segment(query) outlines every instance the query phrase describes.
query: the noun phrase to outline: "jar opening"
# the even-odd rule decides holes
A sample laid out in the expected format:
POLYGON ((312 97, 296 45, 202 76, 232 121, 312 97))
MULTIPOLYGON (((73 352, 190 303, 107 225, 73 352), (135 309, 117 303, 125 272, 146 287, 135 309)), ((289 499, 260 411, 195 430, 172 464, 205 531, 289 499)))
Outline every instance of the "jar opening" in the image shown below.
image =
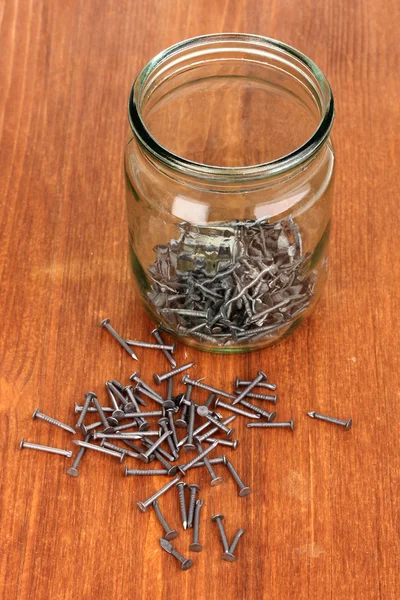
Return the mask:
POLYGON ((214 34, 191 39, 175 45, 159 54, 146 65, 135 80, 129 100, 129 118, 132 129, 141 146, 157 161, 186 175, 217 180, 253 180, 281 174, 298 167, 313 157, 328 138, 334 117, 333 96, 327 79, 312 61, 290 46, 264 37, 244 34, 214 34))

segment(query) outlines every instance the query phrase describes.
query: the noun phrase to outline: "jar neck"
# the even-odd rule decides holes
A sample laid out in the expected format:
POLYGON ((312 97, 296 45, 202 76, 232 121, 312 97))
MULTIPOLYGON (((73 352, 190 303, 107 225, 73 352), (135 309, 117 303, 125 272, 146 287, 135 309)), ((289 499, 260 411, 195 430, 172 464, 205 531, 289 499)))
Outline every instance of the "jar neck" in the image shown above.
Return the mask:
POLYGON ((158 55, 146 65, 135 80, 129 100, 129 118, 132 130, 144 156, 168 176, 189 179, 192 185, 202 187, 204 183, 225 189, 237 186, 264 186, 277 180, 289 179, 300 170, 306 168, 316 159, 328 140, 334 117, 334 104, 332 92, 326 77, 312 61, 291 47, 276 41, 259 36, 242 34, 218 34, 198 37, 176 44, 158 55), (229 62, 246 61, 248 66, 264 64, 268 66, 269 71, 279 77, 283 72, 301 101, 307 104, 317 117, 318 125, 312 136, 302 145, 283 157, 261 164, 239 167, 221 167, 195 162, 173 153, 159 143, 151 134, 146 124, 145 114, 170 90, 181 84, 184 77, 186 82, 197 77, 196 68, 201 65, 203 77, 217 62, 226 66, 229 62))

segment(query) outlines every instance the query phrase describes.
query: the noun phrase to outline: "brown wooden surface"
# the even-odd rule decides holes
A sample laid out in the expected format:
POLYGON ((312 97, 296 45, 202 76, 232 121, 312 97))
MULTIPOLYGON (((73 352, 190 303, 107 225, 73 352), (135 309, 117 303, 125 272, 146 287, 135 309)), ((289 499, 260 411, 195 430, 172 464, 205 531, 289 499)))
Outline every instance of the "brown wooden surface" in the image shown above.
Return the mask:
MULTIPOLYGON (((324 2, 252 1, 70 0, 12 0, 0 4, 0 199, 1 334, 0 338, 1 472, 1 552, 0 597, 9 600, 160 598, 339 599, 399 599, 399 418, 400 386, 398 353, 400 268, 398 172, 400 107, 399 86, 399 2, 329 0, 324 2), (203 553, 194 556, 196 566, 185 574, 158 546, 159 527, 152 513, 140 514, 135 503, 157 489, 159 481, 126 479, 113 458, 85 454, 78 480, 64 475, 68 459, 18 449, 19 438, 71 448, 71 435, 30 418, 35 406, 73 425, 73 404, 92 388, 105 400, 103 384, 108 377, 125 378, 138 366, 144 379, 169 367, 163 357, 139 349, 140 363, 135 365, 96 324, 108 315, 120 331, 147 340, 152 325, 133 297, 128 263, 122 156, 127 128, 126 104, 131 82, 140 67, 158 51, 184 38, 216 31, 243 31, 265 34, 291 44, 315 59, 332 83, 337 105, 334 139, 337 155, 336 190, 329 285, 313 317, 284 343, 253 355, 232 358, 210 356, 179 348, 178 363, 192 357, 197 362, 194 374, 228 387, 236 374, 250 378, 261 366, 280 387, 279 417, 296 419, 296 433, 251 431, 238 424, 240 445, 231 458, 254 492, 249 498, 238 499, 233 482, 211 490, 205 472, 194 475, 204 488, 203 553), (247 532, 239 544, 236 564, 222 562, 216 528, 207 521, 214 511, 224 511, 230 538, 241 525, 247 532), (350 432, 309 419, 304 412, 314 409, 355 420, 350 432)), ((170 524, 179 524, 175 494, 169 494, 161 502, 170 524)), ((175 545, 186 555, 190 536, 181 534, 175 545)))

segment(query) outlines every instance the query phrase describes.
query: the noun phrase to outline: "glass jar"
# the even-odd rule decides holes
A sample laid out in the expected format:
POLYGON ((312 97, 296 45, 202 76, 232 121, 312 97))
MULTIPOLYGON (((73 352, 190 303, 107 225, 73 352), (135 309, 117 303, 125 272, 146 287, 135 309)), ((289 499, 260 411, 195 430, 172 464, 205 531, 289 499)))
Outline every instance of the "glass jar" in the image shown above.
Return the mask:
POLYGON ((327 256, 331 218, 334 154, 329 136, 334 116, 333 96, 328 81, 318 67, 304 55, 283 43, 259 36, 243 34, 214 34, 195 38, 176 44, 153 58, 136 77, 129 100, 129 119, 132 132, 125 150, 125 164, 130 255, 137 292, 144 306, 155 322, 183 342, 204 350, 218 352, 242 352, 260 348, 280 340, 294 330, 314 309, 327 279, 328 260, 327 256))

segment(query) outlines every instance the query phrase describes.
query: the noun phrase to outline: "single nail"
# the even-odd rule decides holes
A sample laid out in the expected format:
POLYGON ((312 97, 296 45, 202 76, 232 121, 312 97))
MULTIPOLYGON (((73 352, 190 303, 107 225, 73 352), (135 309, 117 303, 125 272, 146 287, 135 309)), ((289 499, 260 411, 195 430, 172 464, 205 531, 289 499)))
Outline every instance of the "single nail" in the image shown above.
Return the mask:
POLYGON ((241 400, 241 405, 242 405, 256 413, 267 420, 269 422, 273 421, 274 420, 276 416, 276 412, 275 411, 269 412, 262 409, 262 408, 255 405, 245 400, 241 400))
POLYGON ((49 423, 63 429, 64 430, 75 435, 76 433, 75 429, 59 421, 40 412, 39 408, 36 408, 32 416, 32 419, 38 418, 39 419, 49 423))
POLYGON ((130 347, 125 341, 115 330, 111 325, 110 322, 110 318, 105 318, 107 319, 103 319, 100 323, 100 327, 106 328, 108 331, 114 338, 126 351, 133 359, 138 360, 137 356, 130 347))
POLYGON ((288 422, 266 422, 268 423, 262 422, 251 422, 246 424, 247 429, 248 428, 290 428, 293 432, 294 430, 294 420, 292 419, 288 422))
POLYGON ((144 513, 150 505, 156 500, 179 482, 181 478, 181 475, 177 475, 174 479, 170 481, 148 499, 144 501, 137 502, 139 509, 144 513))
POLYGON ((259 383, 268 378, 267 377, 262 371, 258 371, 258 374, 256 378, 248 385, 243 389, 237 397, 232 404, 234 405, 238 403, 245 398, 246 395, 259 383))
POLYGON ((243 529, 239 529, 235 536, 229 549, 229 553, 233 555, 236 548, 241 537, 244 533, 244 531, 243 529))
POLYGON ((139 347, 141 347, 151 349, 167 350, 173 353, 174 353, 176 349, 176 344, 170 345, 163 344, 163 345, 153 343, 149 343, 137 340, 132 340, 128 339, 124 341, 130 346, 139 347))
POLYGON ((163 549, 174 556, 181 564, 181 570, 187 570, 192 567, 193 563, 191 559, 185 559, 172 545, 167 539, 160 538, 160 544, 163 549))
POLYGON ((68 458, 72 458, 73 452, 69 450, 65 450, 61 449, 38 444, 29 442, 25 442, 24 438, 22 438, 20 444, 20 448, 21 450, 25 448, 29 449, 33 449, 50 453, 61 455, 68 458))
POLYGON ((165 534, 164 538, 169 541, 173 540, 174 539, 178 536, 178 534, 177 530, 173 529, 170 528, 162 514, 159 504, 157 500, 156 499, 153 503, 153 507, 157 517, 165 532, 165 534))
POLYGON ((213 393, 219 395, 232 399, 236 400, 236 396, 233 395, 208 385, 204 384, 199 381, 196 381, 188 377, 188 375, 184 375, 182 382, 184 384, 190 384, 193 386, 201 388, 213 393))
POLYGON ((167 401, 173 401, 173 385, 174 381, 173 377, 169 377, 167 381, 167 401))
MULTIPOLYGON (((276 404, 278 400, 278 394, 272 395, 266 395, 255 393, 250 392, 246 394, 246 397, 251 398, 258 399, 270 402, 276 405, 276 404)), ((240 390, 235 390, 235 393, 240 393, 240 390)))
POLYGON ((197 408, 197 412, 200 416, 204 417, 218 428, 225 432, 227 437, 231 437, 236 429, 230 428, 223 424, 221 420, 213 415, 209 409, 203 405, 197 408))
POLYGON ((185 493, 186 483, 182 482, 178 482, 177 484, 179 501, 180 510, 183 529, 186 530, 187 528, 187 513, 186 506, 185 493))
POLYGON ((94 393, 92 396, 92 401, 97 410, 98 413, 101 421, 105 429, 104 428, 104 433, 108 433, 107 432, 111 433, 113 432, 113 428, 109 426, 107 419, 98 400, 97 396, 94 393))
MULTIPOLYGON (((204 440, 218 432, 219 428, 220 427, 214 427, 202 434, 201 436, 197 436, 195 432, 194 437, 202 443, 204 440)), ((232 415, 226 419, 221 422, 225 425, 226 425, 230 423, 237 418, 237 415, 232 415)))
MULTIPOLYGON (((151 333, 160 345, 164 345, 161 335, 158 329, 154 329, 151 333)), ((176 368, 176 362, 169 352, 170 351, 163 350, 163 352, 165 356, 172 366, 174 368, 176 368)))
POLYGON ((90 405, 92 401, 92 397, 93 393, 88 391, 85 395, 85 401, 81 412, 78 420, 76 424, 75 429, 79 429, 83 423, 85 417, 90 405))
POLYGON ((127 456, 129 456, 136 459, 139 458, 139 453, 131 451, 112 443, 108 442, 104 438, 101 442, 100 446, 118 452, 127 456))
POLYGON ((175 424, 173 416, 174 415, 174 411, 173 409, 170 409, 166 410, 166 417, 168 421, 169 428, 172 433, 172 439, 175 446, 175 452, 173 452, 174 456, 177 454, 177 445, 179 441, 177 435, 175 424))
POLYGON ((147 437, 158 437, 159 433, 158 431, 153 431, 139 432, 141 431, 133 432, 123 432, 119 434, 118 433, 114 434, 110 434, 102 432, 95 431, 93 435, 94 440, 106 438, 104 439, 118 439, 122 440, 124 439, 133 440, 137 440, 141 439, 146 436, 147 437))
POLYGON ((193 362, 184 365, 173 370, 162 375, 154 374, 154 378, 155 382, 159 385, 165 380, 184 371, 185 370, 190 368, 195 365, 194 364, 193 362))
POLYGON ((248 496, 251 492, 251 491, 250 487, 246 486, 241 479, 232 464, 227 458, 225 463, 233 478, 237 484, 239 488, 239 496, 243 497, 248 496))
MULTIPOLYGON (((206 467, 211 477, 211 486, 215 487, 219 485, 223 482, 223 478, 219 476, 217 476, 212 466, 211 462, 206 455, 203 460, 206 467)), ((203 452, 203 448, 200 442, 197 439, 196 444, 197 448, 200 454, 203 452)), ((218 440, 215 440, 217 441, 213 442, 218 444, 218 440)))
POLYGON ((179 469, 184 476, 188 470, 195 464, 203 458, 209 453, 214 450, 218 444, 217 442, 213 444, 208 448, 201 453, 196 457, 189 462, 184 465, 180 466, 179 465, 179 469))
POLYGON ((199 532, 200 516, 201 508, 203 505, 203 500, 200 499, 196 502, 194 515, 193 534, 193 540, 189 547, 190 551, 199 552, 202 550, 202 546, 199 542, 199 532))
POLYGON ((112 450, 107 449, 97 445, 85 442, 86 441, 77 440, 73 440, 73 444, 74 443, 79 446, 96 451, 112 456, 118 458, 121 462, 125 459, 125 454, 121 454, 112 450))
POLYGON ((167 470, 163 469, 129 469, 126 466, 125 471, 125 476, 146 475, 166 475, 168 474, 167 470))
MULTIPOLYGON (((74 404, 74 414, 78 414, 82 412, 83 408, 83 406, 78 404, 76 401, 74 404)), ((106 407, 102 406, 102 408, 103 412, 108 413, 112 413, 114 409, 110 407, 106 407)), ((87 413, 93 413, 97 412, 96 408, 93 406, 89 406, 87 413)))
POLYGON ((224 515, 222 514, 215 514, 211 519, 212 522, 216 522, 219 530, 224 552, 229 552, 229 546, 226 535, 224 527, 222 521, 224 519, 224 515))
POLYGON ((188 513, 187 518, 187 528, 191 528, 193 524, 194 512, 196 500, 197 493, 200 491, 200 487, 196 484, 190 484, 189 483, 188 488, 190 490, 189 505, 188 513))
POLYGON ((174 457, 177 453, 176 445, 175 445, 173 437, 173 433, 171 429, 169 427, 169 418, 167 417, 162 417, 162 418, 158 420, 158 423, 165 434, 168 430, 169 431, 171 432, 171 436, 167 437, 167 442, 169 446, 171 452, 174 457))
POLYGON ((218 442, 218 445, 226 446, 230 447, 235 450, 237 449, 239 442, 238 440, 233 440, 235 441, 230 440, 218 439, 211 437, 207 437, 204 441, 208 443, 211 443, 218 442))
MULTIPOLYGON (((75 477, 79 476, 78 466, 82 458, 84 453, 86 452, 86 448, 82 447, 81 447, 78 452, 76 457, 71 467, 70 467, 66 470, 67 474, 73 477, 75 477)), ((88 434, 85 438, 85 442, 89 441, 91 437, 91 434, 88 434)))
POLYGON ((218 398, 215 402, 214 406, 217 408, 218 406, 229 410, 232 412, 236 413, 248 418, 253 418, 257 419, 260 418, 260 415, 246 411, 235 406, 223 402, 219 399, 218 398))
POLYGON ((191 401, 189 409, 188 433, 186 444, 183 445, 183 449, 186 451, 190 451, 195 450, 195 446, 193 442, 193 437, 195 418, 195 406, 193 402, 191 401))
MULTIPOLYGON (((278 388, 276 384, 266 383, 265 381, 263 382, 259 382, 256 387, 261 387, 274 391, 278 388)), ((237 377, 236 376, 235 384, 235 388, 246 386, 247 386, 252 382, 250 381, 245 381, 241 380, 237 377)))
POLYGON ((315 411, 309 412, 306 414, 312 418, 332 423, 342 426, 344 426, 346 430, 349 430, 352 425, 352 419, 349 419, 346 421, 332 417, 324 415, 317 413, 315 411))

